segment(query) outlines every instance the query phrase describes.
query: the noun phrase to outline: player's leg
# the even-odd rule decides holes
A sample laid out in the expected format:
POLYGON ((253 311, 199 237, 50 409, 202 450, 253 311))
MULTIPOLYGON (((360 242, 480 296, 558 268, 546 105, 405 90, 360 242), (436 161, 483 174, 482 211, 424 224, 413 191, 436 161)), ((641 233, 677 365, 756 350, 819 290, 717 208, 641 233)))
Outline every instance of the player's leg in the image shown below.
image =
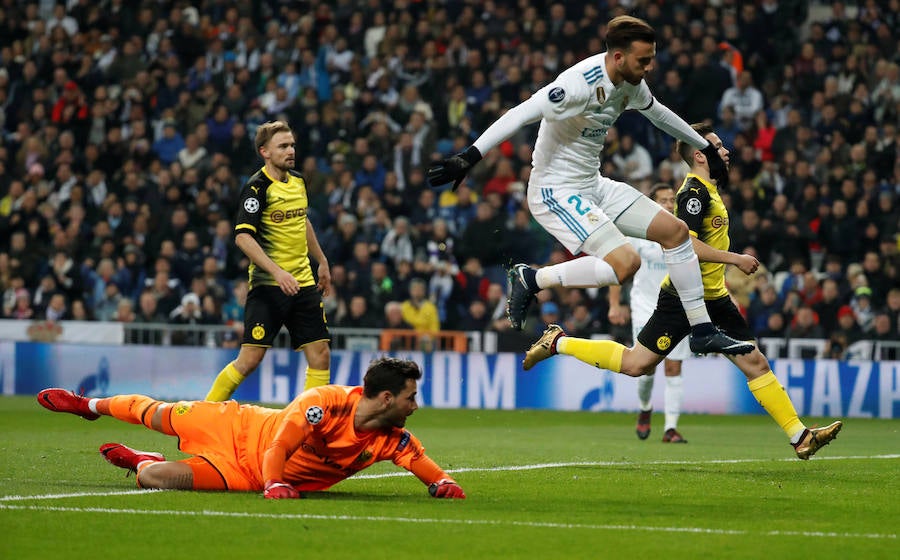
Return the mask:
MULTIPOLYGON (((651 431, 652 410, 651 397, 655 378, 655 374, 649 374, 637 378, 637 390, 639 402, 639 412, 635 428, 636 434, 640 440, 647 439, 651 431)), ((633 340, 637 340, 640 331, 644 325, 638 324, 632 315, 632 328, 633 340)))
POLYGON ((548 326, 542 335, 528 350, 523 365, 524 369, 528 370, 538 363, 556 354, 568 355, 595 367, 635 377, 651 372, 664 357, 651 351, 642 345, 637 343, 631 348, 610 340, 587 339, 567 336, 561 326, 553 324, 548 326))
POLYGON ((70 391, 57 388, 48 388, 38 393, 37 400, 44 407, 55 412, 65 412, 77 415, 93 421, 101 416, 111 416, 128 423, 144 425, 149 428, 170 435, 176 435, 165 413, 172 404, 142 395, 120 395, 103 398, 90 398, 77 395, 70 391))
POLYGON ((616 224, 626 235, 648 239, 660 243, 672 283, 678 293, 681 303, 691 327, 691 349, 698 353, 720 353, 734 355, 751 352, 754 346, 746 342, 735 340, 718 331, 713 324, 705 307, 703 282, 699 265, 686 224, 648 198, 643 197, 628 209, 616 220, 616 224))
POLYGON ((665 420, 663 441, 673 443, 687 443, 686 439, 678 432, 677 427, 680 416, 683 400, 683 380, 681 375, 682 361, 667 359, 664 361, 665 381, 664 406, 665 420))
POLYGON ((285 324, 290 334, 292 347, 298 350, 303 350, 307 361, 304 390, 328 384, 330 380, 330 335, 327 328, 323 304, 320 293, 313 287, 303 287, 293 298, 291 310, 285 318, 285 324))
POLYGON ((678 343, 675 348, 667 357, 664 363, 665 381, 666 385, 664 394, 665 428, 663 442, 684 443, 688 441, 678 432, 678 422, 682 408, 684 396, 682 370, 683 361, 692 356, 686 339, 678 343))
POLYGON ((221 469, 204 457, 193 457, 177 461, 166 461, 161 454, 132 449, 122 444, 108 443, 100 447, 100 451, 104 458, 113 465, 136 473, 136 482, 139 487, 147 489, 210 490, 229 490, 229 485, 221 469))
POLYGON ((553 189, 534 187, 529 189, 529 207, 533 216, 543 228, 574 254, 584 253, 588 256, 534 270, 524 263, 515 264, 508 272, 508 314, 513 329, 522 330, 529 306, 540 289, 556 287, 597 287, 618 284, 633 275, 640 265, 640 259, 636 252, 614 225, 589 191, 574 189, 553 189))
POLYGON ((237 358, 225 366, 218 374, 206 396, 206 400, 219 402, 230 399, 236 389, 258 366, 267 351, 272 345, 283 323, 283 318, 289 307, 289 298, 276 286, 257 286, 249 291, 245 307, 244 332, 241 348, 237 358))
MULTIPOLYGON (((807 459, 819 449, 834 439, 842 427, 840 420, 822 428, 808 429, 800 419, 788 394, 773 372, 767 359, 756 346, 750 354, 735 356, 727 356, 744 374, 748 381, 748 388, 760 404, 787 435, 799 458, 807 459)), ((729 297, 710 302, 710 311, 717 325, 730 336, 739 339, 753 338, 752 332, 743 317, 729 297)))

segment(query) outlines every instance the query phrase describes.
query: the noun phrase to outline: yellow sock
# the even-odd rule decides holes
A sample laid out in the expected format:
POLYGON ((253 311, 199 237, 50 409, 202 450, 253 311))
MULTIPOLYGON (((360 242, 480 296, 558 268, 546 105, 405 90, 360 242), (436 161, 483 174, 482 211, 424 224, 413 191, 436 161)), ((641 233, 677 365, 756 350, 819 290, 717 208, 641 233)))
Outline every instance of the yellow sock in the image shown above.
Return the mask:
POLYGON ((220 402, 230 399, 233 393, 245 378, 234 366, 234 362, 230 362, 217 376, 205 399, 208 401, 220 402))
POLYGON ((326 369, 327 370, 314 369, 307 366, 306 375, 306 379, 304 387, 304 390, 325 385, 327 385, 330 381, 330 371, 326 369))
POLYGON ((571 337, 561 337, 557 342, 557 352, 577 358, 581 361, 601 369, 605 369, 615 372, 621 372, 623 354, 626 347, 614 341, 586 339, 571 337))
POLYGON ((779 382, 771 370, 764 375, 758 378, 748 381, 748 386, 756 399, 785 432, 790 439, 804 430, 805 426, 798 417, 797 413, 783 386, 779 382))

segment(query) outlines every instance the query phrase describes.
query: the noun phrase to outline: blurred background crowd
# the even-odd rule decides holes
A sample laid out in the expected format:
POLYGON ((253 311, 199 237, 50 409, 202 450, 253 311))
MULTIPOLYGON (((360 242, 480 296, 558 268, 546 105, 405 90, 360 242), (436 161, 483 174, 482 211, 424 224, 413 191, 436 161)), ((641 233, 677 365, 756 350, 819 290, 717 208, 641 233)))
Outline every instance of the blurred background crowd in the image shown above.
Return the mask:
MULTIPOLYGON (((710 120, 731 151, 730 224, 733 250, 754 252, 765 266, 751 278, 729 270, 728 285, 759 336, 830 338, 829 353, 836 357, 858 339, 897 340, 900 311, 898 115, 900 111, 900 0, 841 2, 703 0, 669 1, 412 0, 252 1, 0 0, 0 288, 3 318, 193 324, 241 324, 247 260, 231 241, 236 198, 244 181, 262 165, 252 146, 256 127, 267 120, 285 119, 297 133, 297 167, 306 180, 312 220, 331 267, 335 288, 325 301, 330 326, 506 331, 504 267, 511 262, 542 264, 573 258, 532 220, 523 201, 537 125, 522 130, 486 156, 457 191, 428 188, 424 172, 431 161, 463 149, 496 118, 580 59, 604 50, 605 23, 626 12, 646 19, 658 32, 657 57, 649 84, 658 99, 690 122, 710 120), (436 307, 439 324, 419 322, 424 305, 436 307)), ((658 181, 678 185, 687 170, 672 151, 673 141, 637 113, 625 113, 609 135, 602 159, 603 172, 645 190, 658 181)), ((572 335, 607 333, 625 341, 631 328, 608 325, 606 289, 543 291, 528 324, 528 339, 550 322, 562 323, 572 335)))

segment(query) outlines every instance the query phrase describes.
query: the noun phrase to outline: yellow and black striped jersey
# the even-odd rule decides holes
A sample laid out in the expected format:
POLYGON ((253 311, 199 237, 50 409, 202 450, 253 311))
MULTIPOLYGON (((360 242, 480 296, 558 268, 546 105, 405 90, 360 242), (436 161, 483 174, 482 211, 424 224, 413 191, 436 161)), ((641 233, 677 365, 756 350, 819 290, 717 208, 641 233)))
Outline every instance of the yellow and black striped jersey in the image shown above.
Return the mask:
MULTIPOLYGON (((675 215, 687 223, 691 235, 713 248, 728 251, 730 247, 728 212, 716 186, 689 172, 676 195, 676 204, 675 215)), ((725 264, 700 261, 700 266, 704 290, 704 299, 709 300, 717 299, 728 295, 725 283, 725 264)), ((672 293, 677 293, 668 274, 662 284, 662 289, 672 293)))
MULTIPOLYGON (((306 235, 308 200, 305 183, 301 175, 289 170, 287 182, 275 180, 262 168, 249 179, 241 191, 239 206, 235 222, 235 234, 246 233, 253 235, 265 253, 280 267, 294 276, 301 287, 315 285, 308 254, 308 248, 306 235)), ((249 288, 259 285, 277 285, 276 281, 268 272, 251 263, 249 267, 249 288)))

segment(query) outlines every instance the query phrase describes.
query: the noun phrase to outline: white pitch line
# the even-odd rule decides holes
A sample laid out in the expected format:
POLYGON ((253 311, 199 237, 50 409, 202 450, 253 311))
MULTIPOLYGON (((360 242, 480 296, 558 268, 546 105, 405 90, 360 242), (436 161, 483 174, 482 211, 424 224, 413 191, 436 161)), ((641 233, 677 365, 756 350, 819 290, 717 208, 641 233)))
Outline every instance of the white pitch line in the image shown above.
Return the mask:
MULTIPOLYGON (((765 462, 799 462, 798 458, 784 458, 780 459, 717 459, 702 461, 691 461, 669 460, 644 462, 624 461, 566 462, 488 467, 466 467, 445 470, 448 473, 484 472, 495 471, 523 471, 556 468, 581 467, 657 466, 674 465, 696 465, 735 464, 765 462)), ((885 455, 863 456, 835 456, 816 457, 812 461, 865 460, 900 459, 900 454, 889 454, 885 455)), ((399 472, 353 475, 352 479, 375 479, 396 477, 411 476, 406 470, 399 472)))
POLYGON ((138 495, 163 492, 168 490, 154 489, 135 489, 131 490, 96 492, 86 492, 59 494, 31 495, 31 496, 16 495, 0 497, 0 502, 11 501, 36 500, 61 499, 68 498, 110 496, 125 495, 138 495))
MULTIPOLYGON (((526 465, 517 465, 486 467, 466 467, 445 470, 448 474, 475 472, 490 472, 494 471, 509 472, 558 468, 581 467, 658 466, 673 465, 696 465, 735 464, 765 462, 798 462, 795 458, 781 459, 716 459, 704 461, 686 461, 672 460, 641 462, 615 461, 543 463, 526 465)), ((58 499, 80 497, 126 495, 130 494, 139 495, 163 491, 154 489, 136 489, 122 491, 90 492, 25 496, 18 495, 6 496, 0 496, 0 503, 11 501, 58 499)), ((885 454, 887 455, 857 456, 817 457, 812 460, 816 461, 900 459, 900 454, 885 454)), ((370 474, 362 474, 354 475, 350 480, 367 479, 379 479, 412 476, 410 472, 404 471, 370 474)))
POLYGON ((560 529, 657 532, 720 535, 796 536, 826 538, 854 538, 880 540, 897 540, 897 534, 784 531, 764 531, 756 532, 744 530, 719 529, 699 527, 662 527, 610 524, 611 525, 543 522, 465 519, 392 517, 384 516, 323 515, 319 514, 283 514, 213 511, 148 510, 108 508, 90 508, 12 505, 0 504, 0 510, 23 510, 53 512, 96 513, 104 514, 163 515, 195 517, 220 517, 283 520, 304 520, 349 521, 431 524, 445 524, 479 526, 506 526, 560 529))

